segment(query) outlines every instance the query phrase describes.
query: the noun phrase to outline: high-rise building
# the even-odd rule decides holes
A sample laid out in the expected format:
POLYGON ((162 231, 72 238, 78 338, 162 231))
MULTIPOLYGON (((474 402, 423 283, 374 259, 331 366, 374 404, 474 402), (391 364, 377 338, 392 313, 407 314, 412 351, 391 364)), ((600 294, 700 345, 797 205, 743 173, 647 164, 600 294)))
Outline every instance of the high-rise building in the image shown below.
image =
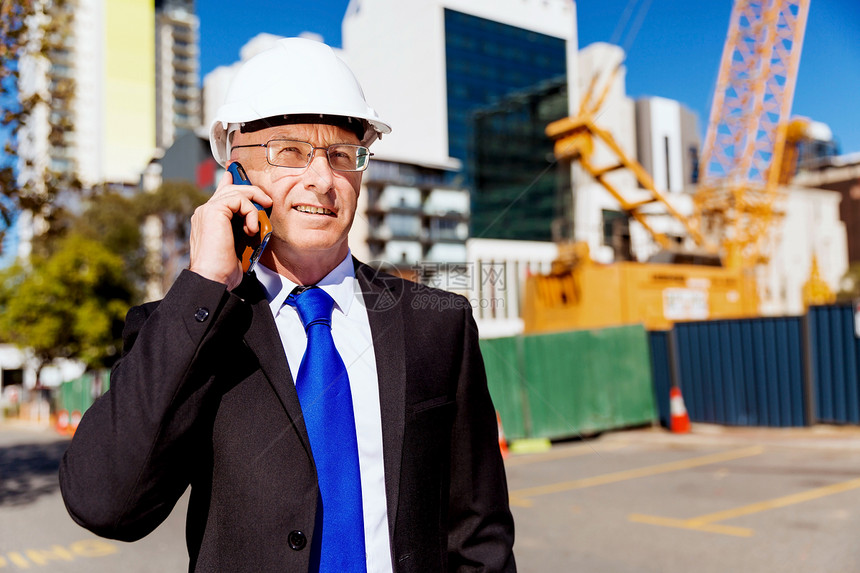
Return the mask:
POLYGON ((195 131, 201 124, 201 115, 199 77, 199 17, 194 13, 194 0, 155 0, 155 34, 156 144, 165 150, 182 131, 195 131))
MULTIPOLYGON (((38 183, 47 166, 58 172, 75 172, 86 187, 102 183, 136 184, 142 172, 152 157, 155 146, 155 80, 154 9, 152 0, 78 0, 73 7, 69 3, 65 17, 69 19, 68 33, 60 44, 45 57, 37 54, 22 58, 19 88, 22 97, 38 92, 46 103, 38 105, 29 121, 19 133, 21 163, 20 178, 38 183), (72 127, 61 138, 51 134, 51 127, 61 121, 72 127)), ((59 9, 52 6, 39 17, 48 19, 60 16, 49 11, 59 9)))
POLYGON ((555 161, 553 157, 553 143, 544 132, 549 123, 567 116, 567 79, 563 77, 549 80, 529 89, 506 96, 493 105, 479 109, 472 114, 470 166, 472 177, 472 237, 537 241, 570 238, 571 203, 569 167, 555 161))
POLYGON ((679 102, 664 98, 652 97, 639 99, 636 103, 636 130, 639 161, 650 174, 657 188, 671 193, 684 191, 693 192, 698 181, 698 160, 701 147, 696 115, 679 102))
MULTIPOLYGON (((471 114, 514 92, 528 89, 543 81, 565 76, 572 82, 577 76, 577 44, 575 3, 570 0, 423 0, 406 3, 398 0, 351 0, 343 22, 343 46, 348 62, 360 80, 368 99, 396 130, 376 146, 374 151, 388 159, 450 166, 467 172, 471 114)), ((569 102, 569 109, 574 109, 575 102, 569 102)))
MULTIPOLYGON (((358 77, 370 102, 393 128, 393 133, 374 145, 374 155, 391 164, 432 167, 441 178, 431 189, 411 189, 403 182, 373 181, 374 192, 368 193, 371 227, 378 222, 406 220, 402 205, 392 206, 387 197, 414 198, 417 218, 421 196, 452 198, 443 218, 427 219, 424 206, 423 250, 416 240, 410 249, 400 248, 406 238, 371 228, 372 252, 400 254, 395 260, 432 266, 439 261, 466 262, 466 224, 471 221, 471 236, 550 239, 557 195, 556 170, 546 177, 547 153, 552 143, 539 134, 543 128, 533 122, 567 116, 576 101, 569 101, 567 83, 577 77, 575 3, 570 0, 423 0, 406 3, 396 0, 351 0, 343 22, 343 55, 358 77), (516 107, 514 94, 543 89, 554 81, 552 113, 516 107), (529 213, 508 209, 517 198, 527 199, 518 205, 529 213), (478 118, 483 118, 480 128, 486 136, 477 140, 478 118), (491 153, 498 153, 498 164, 492 166, 491 153), (447 244, 427 242, 444 237, 447 244)), ((418 218, 411 223, 418 230, 418 218)), ((543 96, 532 96, 534 103, 543 96)))
MULTIPOLYGON (((62 6, 49 3, 37 2, 37 14, 32 21, 30 51, 19 60, 19 97, 26 98, 38 93, 40 101, 18 133, 19 152, 18 181, 37 190, 44 189, 48 172, 77 177, 85 188, 104 183, 136 186, 155 149, 155 87, 154 10, 152 0, 79 0, 62 6), (60 22, 59 37, 43 43, 44 24, 60 22), (44 45, 52 46, 46 54, 41 53, 44 45)), ((31 213, 24 212, 17 221, 18 256, 25 259, 30 255, 33 237, 38 231, 31 213)))

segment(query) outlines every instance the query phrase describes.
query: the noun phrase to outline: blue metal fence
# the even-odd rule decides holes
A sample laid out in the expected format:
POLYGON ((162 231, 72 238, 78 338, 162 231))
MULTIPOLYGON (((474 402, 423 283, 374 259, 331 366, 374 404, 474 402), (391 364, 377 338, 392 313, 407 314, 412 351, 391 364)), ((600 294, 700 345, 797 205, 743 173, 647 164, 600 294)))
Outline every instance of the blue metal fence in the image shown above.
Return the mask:
POLYGON ((860 342, 854 333, 854 311, 851 305, 830 305, 810 308, 808 314, 810 342, 810 355, 814 410, 817 421, 828 423, 860 423, 860 376, 858 376, 858 357, 860 357, 860 342))
POLYGON ((781 317, 681 323, 674 326, 674 339, 678 370, 677 376, 691 421, 731 425, 774 426, 801 426, 809 423, 806 411, 803 323, 801 317, 781 317))

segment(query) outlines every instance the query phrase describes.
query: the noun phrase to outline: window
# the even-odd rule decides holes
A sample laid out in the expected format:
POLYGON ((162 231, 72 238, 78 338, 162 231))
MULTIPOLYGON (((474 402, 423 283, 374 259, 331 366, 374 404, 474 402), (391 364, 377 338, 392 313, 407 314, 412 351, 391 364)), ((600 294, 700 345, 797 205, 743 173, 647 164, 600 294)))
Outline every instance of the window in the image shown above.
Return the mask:
POLYGON ((23 369, 3 369, 0 378, 0 389, 4 388, 11 385, 18 385, 23 386, 24 378, 24 374, 23 369))

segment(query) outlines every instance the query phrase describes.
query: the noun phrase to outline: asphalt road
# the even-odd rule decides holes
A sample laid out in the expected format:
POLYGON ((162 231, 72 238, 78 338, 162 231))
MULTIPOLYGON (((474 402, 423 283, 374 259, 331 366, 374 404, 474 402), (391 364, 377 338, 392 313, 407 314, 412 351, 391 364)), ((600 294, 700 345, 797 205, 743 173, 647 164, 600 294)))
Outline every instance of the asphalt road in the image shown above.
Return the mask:
POLYGON ((855 540, 860 526, 860 432, 857 428, 843 429, 822 428, 794 430, 725 429, 697 426, 691 435, 676 436, 660 430, 613 433, 589 442, 559 446, 545 454, 509 459, 508 474, 518 536, 515 549, 522 570, 527 572, 686 573, 690 572, 817 573, 860 571, 860 547, 855 540))
MULTIPOLYGON (((611 433, 588 441, 556 445, 546 453, 511 456, 506 463, 517 529, 516 556, 521 572, 674 573, 744 572, 819 573, 860 571, 860 545, 855 540, 860 527, 860 428, 821 428, 785 430, 729 429, 696 426, 692 435, 679 436, 653 429, 611 433)), ((114 573, 183 572, 187 567, 184 534, 185 499, 158 530, 141 542, 131 544, 101 540, 74 524, 66 513, 57 486, 56 469, 68 441, 53 432, 0 424, 0 572, 25 571, 114 573)))
POLYGON ((188 559, 184 544, 184 516, 186 499, 182 500, 168 520, 155 532, 142 541, 132 544, 100 539, 74 523, 68 515, 59 492, 57 473, 60 460, 69 440, 50 430, 37 430, 7 423, 0 425, 0 572, 37 571, 56 573, 163 573, 187 571, 188 559))

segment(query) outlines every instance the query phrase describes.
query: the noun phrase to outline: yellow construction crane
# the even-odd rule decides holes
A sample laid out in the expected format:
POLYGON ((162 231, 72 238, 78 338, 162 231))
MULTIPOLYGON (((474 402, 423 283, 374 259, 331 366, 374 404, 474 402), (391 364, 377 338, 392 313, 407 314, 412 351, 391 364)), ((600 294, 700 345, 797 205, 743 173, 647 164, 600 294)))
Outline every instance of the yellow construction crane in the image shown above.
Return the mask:
POLYGON ((772 248, 774 218, 780 215, 780 199, 779 184, 787 135, 790 124, 789 119, 809 7, 809 0, 737 0, 732 11, 729 30, 724 48, 700 165, 701 178, 695 200, 696 220, 703 235, 720 242, 725 263, 729 267, 751 267, 766 260, 772 248))
POLYGON ((643 226, 663 249, 682 252, 679 260, 691 261, 720 257, 722 266, 620 262, 605 266, 591 262, 586 245, 560 245, 560 255, 549 275, 537 275, 527 278, 523 314, 526 332, 534 332, 641 322, 652 328, 666 328, 675 320, 750 316, 758 313, 758 298, 751 269, 766 259, 779 209, 778 183, 782 170, 789 115, 810 0, 735 0, 723 53, 702 157, 700 187, 694 199, 694 215, 687 217, 677 211, 638 162, 628 156, 609 133, 594 122, 617 72, 617 67, 597 97, 595 75, 576 116, 554 122, 546 128, 547 135, 555 140, 554 153, 559 160, 576 161, 616 199, 623 210, 643 226), (672 216, 686 232, 682 246, 650 224, 649 219, 655 213, 672 216), (642 189, 626 192, 613 185, 606 176, 621 169, 632 172, 642 189), (612 160, 599 166, 594 160, 597 145, 608 150, 612 160))

